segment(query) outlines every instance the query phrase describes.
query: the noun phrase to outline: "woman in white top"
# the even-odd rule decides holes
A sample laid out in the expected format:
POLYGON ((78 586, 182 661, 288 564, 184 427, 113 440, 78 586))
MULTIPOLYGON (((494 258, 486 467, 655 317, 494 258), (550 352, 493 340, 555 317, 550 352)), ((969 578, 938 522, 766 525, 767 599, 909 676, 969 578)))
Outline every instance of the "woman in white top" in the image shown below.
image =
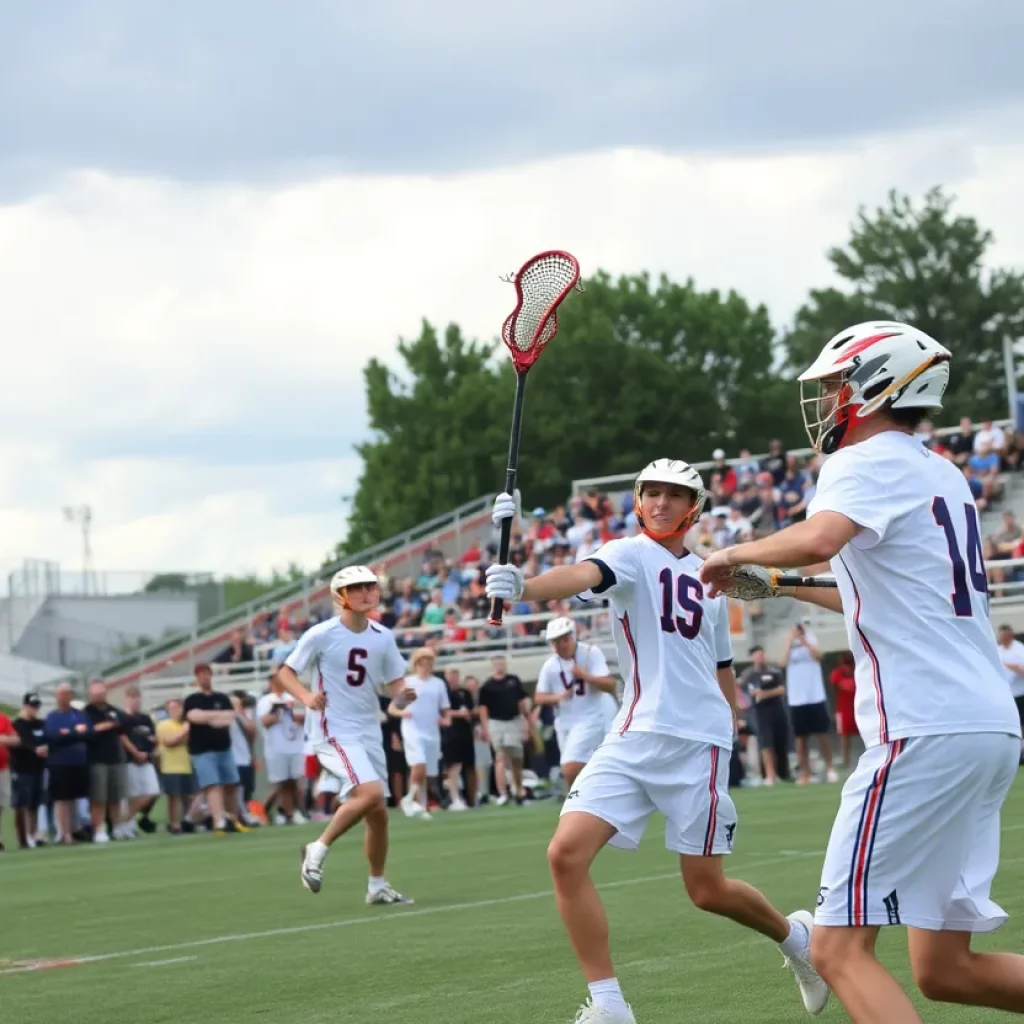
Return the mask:
POLYGON ((409 790, 399 803, 406 816, 430 817, 427 808, 427 779, 438 776, 441 753, 441 728, 449 724, 450 700, 445 682, 434 674, 435 651, 428 647, 423 647, 414 652, 410 660, 412 674, 405 679, 406 687, 416 692, 416 700, 407 706, 401 697, 393 699, 388 708, 388 714, 401 719, 401 734, 406 761, 410 770, 409 790), (422 793, 422 801, 416 799, 422 793))

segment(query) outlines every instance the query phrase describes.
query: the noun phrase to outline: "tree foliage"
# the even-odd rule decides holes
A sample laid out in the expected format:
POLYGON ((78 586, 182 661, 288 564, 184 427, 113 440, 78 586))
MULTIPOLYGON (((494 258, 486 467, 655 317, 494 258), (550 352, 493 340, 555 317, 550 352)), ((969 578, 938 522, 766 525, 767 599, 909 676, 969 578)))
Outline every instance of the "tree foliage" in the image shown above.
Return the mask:
POLYGON ((1024 327, 1024 275, 1012 270, 988 268, 984 260, 995 238, 972 217, 953 212, 954 199, 935 187, 917 207, 909 197, 891 191, 887 205, 870 212, 861 209, 846 246, 833 248, 827 256, 845 287, 813 290, 785 340, 790 370, 798 372, 810 364, 826 340, 845 326, 875 318, 909 322, 930 334, 954 351, 951 378, 945 406, 952 416, 1004 416, 1006 407, 1003 361, 1003 339, 1018 339, 1024 327))

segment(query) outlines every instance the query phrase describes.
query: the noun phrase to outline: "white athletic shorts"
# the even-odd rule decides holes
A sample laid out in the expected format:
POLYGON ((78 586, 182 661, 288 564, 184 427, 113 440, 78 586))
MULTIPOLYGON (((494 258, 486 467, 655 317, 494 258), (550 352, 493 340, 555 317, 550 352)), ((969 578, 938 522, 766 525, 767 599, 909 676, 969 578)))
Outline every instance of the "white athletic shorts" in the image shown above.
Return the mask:
POLYGON ((731 853, 738 815, 728 790, 730 751, 710 743, 645 732, 632 732, 621 736, 615 733, 605 739, 577 777, 563 805, 561 815, 582 811, 604 820, 618 830, 608 845, 627 850, 637 849, 651 815, 658 810, 666 817, 665 845, 671 851, 686 855, 709 856, 731 853))
POLYGON ((331 794, 340 794, 342 786, 341 780, 326 770, 322 770, 314 787, 314 795, 319 796, 326 793, 331 794))
POLYGON ((413 729, 402 729, 401 734, 406 762, 410 768, 416 765, 425 765, 429 777, 437 774, 441 755, 440 732, 433 735, 425 735, 413 729))
POLYGON ((159 779, 156 769, 152 763, 128 763, 126 767, 128 798, 132 799, 159 796, 161 791, 159 779))
POLYGON ((276 754, 266 757, 266 769, 268 782, 273 785, 289 781, 303 779, 305 775, 305 757, 301 752, 291 754, 276 754))
POLYGON ((989 733, 929 736, 897 740, 867 749, 846 782, 826 853, 817 904, 816 923, 828 926, 879 926, 899 924, 930 930, 989 932, 1004 924, 1008 915, 990 899, 990 888, 999 863, 1000 810, 1017 771, 1021 741, 1015 736, 989 733))
POLYGON ((562 765, 570 763, 586 763, 601 744, 605 734, 602 720, 594 722, 582 722, 567 728, 559 728, 556 722, 556 733, 560 754, 560 761, 562 765))
POLYGON ((342 743, 334 740, 316 743, 313 750, 323 769, 340 781, 339 796, 344 800, 355 786, 371 782, 379 782, 386 794, 388 789, 386 760, 382 742, 374 744, 347 741, 342 743))

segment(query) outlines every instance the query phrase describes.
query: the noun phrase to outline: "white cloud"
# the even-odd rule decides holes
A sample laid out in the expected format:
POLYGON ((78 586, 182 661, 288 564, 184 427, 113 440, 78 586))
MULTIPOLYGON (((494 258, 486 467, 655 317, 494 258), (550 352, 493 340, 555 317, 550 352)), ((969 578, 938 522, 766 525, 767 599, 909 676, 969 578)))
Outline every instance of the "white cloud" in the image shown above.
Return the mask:
POLYGON ((778 322, 788 317, 812 286, 828 282, 825 249, 844 239, 858 205, 880 203, 892 185, 917 193, 940 181, 961 195, 961 207, 995 230, 999 263, 1024 265, 1024 218, 1016 198, 1024 166, 1024 143, 992 144, 990 125, 975 124, 859 143, 845 150, 777 156, 687 157, 624 149, 451 177, 330 177, 278 187, 200 186, 113 177, 93 170, 68 176, 54 192, 0 209, 0 335, 4 340, 4 372, 0 380, 0 566, 9 567, 27 555, 77 562, 78 540, 58 512, 64 504, 94 504, 96 562, 103 568, 244 570, 315 561, 344 531, 339 494, 351 491, 358 466, 350 445, 366 432, 360 369, 371 354, 391 357, 397 335, 415 335, 422 315, 439 324, 455 319, 472 335, 492 337, 511 306, 512 290, 498 279, 540 248, 567 247, 580 258, 585 272, 663 271, 706 287, 734 288, 771 308, 778 322))

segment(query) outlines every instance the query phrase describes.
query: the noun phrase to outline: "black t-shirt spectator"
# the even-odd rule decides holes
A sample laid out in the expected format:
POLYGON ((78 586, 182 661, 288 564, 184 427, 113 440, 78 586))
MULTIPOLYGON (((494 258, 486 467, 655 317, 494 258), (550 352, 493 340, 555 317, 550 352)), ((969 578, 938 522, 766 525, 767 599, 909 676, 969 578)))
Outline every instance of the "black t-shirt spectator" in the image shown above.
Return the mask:
POLYGON ((974 430, 968 432, 958 431, 948 436, 945 440, 946 447, 954 457, 966 458, 972 454, 974 442, 974 430))
POLYGON ((479 706, 486 708, 490 718, 499 721, 512 721, 521 716, 520 703, 527 696, 520 678, 515 675, 507 674, 500 679, 489 677, 479 689, 479 706))
POLYGON ((20 775, 42 774, 46 766, 46 760, 36 755, 36 748, 47 746, 44 723, 42 719, 31 720, 19 717, 12 722, 21 745, 10 750, 10 766, 13 773, 20 775))
MULTIPOLYGON (((781 669, 773 666, 767 666, 761 670, 751 667, 741 677, 740 684, 754 703, 755 690, 769 690, 784 686, 784 676, 781 669)), ((785 699, 783 695, 778 695, 753 704, 756 713, 760 713, 762 708, 766 711, 783 710, 785 699)))
POLYGON ((140 753, 152 755, 156 747, 155 726, 151 717, 144 713, 130 714, 124 713, 125 730, 128 738, 140 753))
POLYGON ((125 763, 126 758, 125 752, 121 742, 121 736, 125 730, 125 713, 106 702, 98 704, 90 703, 84 707, 84 711, 94 728, 104 722, 113 721, 118 724, 115 728, 91 735, 88 747, 89 764, 114 765, 125 763))
MULTIPOLYGON (((190 723, 188 742, 189 755, 226 751, 230 749, 231 742, 230 729, 204 724, 190 723)), ((184 702, 184 713, 187 720, 190 710, 213 711, 233 711, 233 706, 228 695, 214 691, 208 692, 198 691, 189 695, 184 702)))
MULTIPOLYGON (((254 649, 248 642, 244 642, 236 649, 232 643, 213 658, 214 662, 220 664, 235 664, 242 665, 251 663, 255 660, 254 649)), ((248 671, 245 667, 229 669, 229 673, 234 674, 248 671)))
MULTIPOLYGON (((443 730, 443 739, 447 742, 472 742, 473 738, 474 724, 472 720, 460 718, 452 718, 450 726, 443 730)), ((472 711, 475 706, 473 697, 469 690, 462 687, 454 689, 449 688, 448 693, 452 711, 468 710, 472 711)))
POLYGON ((391 744, 391 737, 395 734, 400 734, 401 719, 394 717, 386 712, 391 702, 391 698, 387 696, 379 696, 379 704, 384 716, 381 725, 383 739, 386 751, 392 749, 391 744))
POLYGON ((776 486, 781 483, 785 475, 786 469, 786 465, 785 452, 778 454, 770 454, 760 461, 759 468, 760 472, 765 472, 771 474, 773 482, 776 486))

